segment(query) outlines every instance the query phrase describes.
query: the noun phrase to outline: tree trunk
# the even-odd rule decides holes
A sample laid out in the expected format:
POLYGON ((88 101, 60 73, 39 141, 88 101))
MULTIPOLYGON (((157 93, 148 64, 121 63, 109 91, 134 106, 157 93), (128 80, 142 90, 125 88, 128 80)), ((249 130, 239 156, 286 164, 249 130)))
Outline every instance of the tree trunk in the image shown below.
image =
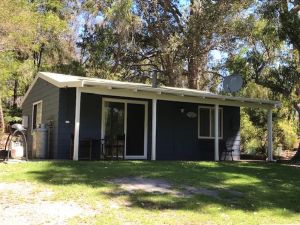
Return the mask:
POLYGON ((188 81, 188 87, 192 89, 196 89, 198 88, 197 85, 197 71, 195 67, 196 67, 195 62, 195 61, 192 56, 192 58, 188 61, 188 75, 187 73, 188 81))
POLYGON ((13 97, 13 105, 16 109, 17 105, 18 91, 18 78, 15 78, 14 84, 13 97))
MULTIPOLYGON (((297 162, 300 161, 300 142, 297 150, 297 153, 295 155, 292 160, 293 162, 297 162)), ((299 104, 295 102, 294 103, 293 105, 295 110, 297 111, 298 115, 298 120, 300 120, 300 104, 299 104)), ((297 88, 296 86, 296 95, 299 96, 300 96, 300 84, 297 88)), ((300 121, 297 122, 300 124, 300 121)))
POLYGON ((291 161, 295 163, 300 162, 300 142, 296 153, 291 160, 291 161))
POLYGON ((4 117, 2 104, 1 95, 0 98, 0 133, 4 133, 5 130, 4 117))

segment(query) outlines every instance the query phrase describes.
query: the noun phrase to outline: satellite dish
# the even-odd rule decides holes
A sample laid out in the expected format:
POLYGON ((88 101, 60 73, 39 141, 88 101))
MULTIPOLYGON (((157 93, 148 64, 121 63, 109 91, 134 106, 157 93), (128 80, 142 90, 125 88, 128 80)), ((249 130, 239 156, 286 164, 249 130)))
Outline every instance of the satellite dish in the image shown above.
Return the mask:
POLYGON ((224 78, 223 83, 223 89, 225 92, 232 93, 236 92, 240 90, 243 84, 243 80, 241 76, 239 75, 232 75, 224 78))
POLYGON ((229 88, 231 79, 231 76, 228 76, 224 78, 223 81, 223 90, 228 93, 231 92, 229 88))

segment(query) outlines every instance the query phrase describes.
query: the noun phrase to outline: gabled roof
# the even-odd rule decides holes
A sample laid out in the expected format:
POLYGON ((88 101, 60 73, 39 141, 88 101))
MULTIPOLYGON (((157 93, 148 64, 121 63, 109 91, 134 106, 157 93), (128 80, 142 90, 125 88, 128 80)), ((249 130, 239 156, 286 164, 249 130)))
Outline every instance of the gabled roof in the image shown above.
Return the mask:
POLYGON ((139 83, 127 82, 110 80, 95 78, 77 76, 61 74, 45 72, 39 72, 37 76, 28 90, 23 99, 22 104, 28 95, 38 78, 40 78, 60 88, 69 88, 74 87, 78 88, 89 87, 106 87, 109 89, 126 89, 133 90, 136 92, 140 91, 145 92, 169 95, 184 96, 197 98, 208 99, 212 99, 224 101, 239 102, 241 106, 247 106, 251 107, 251 102, 255 108, 258 105, 265 106, 261 108, 271 108, 280 106, 280 102, 271 100, 252 98, 236 97, 224 95, 220 95, 209 92, 192 89, 161 86, 154 89, 151 85, 139 83))

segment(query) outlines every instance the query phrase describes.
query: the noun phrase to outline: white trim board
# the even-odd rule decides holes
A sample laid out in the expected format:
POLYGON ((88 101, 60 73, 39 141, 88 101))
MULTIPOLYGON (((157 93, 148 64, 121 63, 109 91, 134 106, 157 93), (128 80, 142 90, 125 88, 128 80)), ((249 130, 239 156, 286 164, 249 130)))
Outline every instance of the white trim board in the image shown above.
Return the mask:
POLYGON ((35 105, 41 104, 41 124, 43 120, 43 100, 38 100, 40 101, 33 102, 32 104, 32 108, 31 123, 31 133, 33 133, 33 132, 36 128, 34 130, 33 125, 35 124, 33 124, 34 108, 35 105))
POLYGON ((182 96, 170 95, 162 93, 146 92, 141 91, 135 92, 133 90, 119 89, 109 89, 101 87, 84 87, 80 89, 85 93, 97 94, 107 96, 124 97, 140 99, 154 99, 167 101, 184 102, 190 103, 207 104, 218 104, 224 106, 245 107, 249 107, 269 109, 273 106, 256 103, 242 102, 225 100, 209 98, 204 98, 188 96, 182 96))
MULTIPOLYGON (((215 106, 204 106, 200 105, 202 106, 198 106, 198 113, 197 111, 198 122, 197 126, 198 132, 198 139, 215 139, 214 134, 213 132, 212 134, 212 128, 214 131, 214 127, 212 127, 212 120, 211 116, 215 109, 215 106), (209 135, 211 136, 200 136, 200 109, 209 109, 209 121, 210 125, 209 135)), ((218 107, 220 112, 221 112, 221 124, 218 125, 221 125, 221 132, 219 137, 218 137, 220 140, 223 139, 224 122, 223 117, 224 112, 222 107, 218 107)))
POLYGON ((73 160, 78 160, 79 156, 79 145, 80 127, 80 123, 81 105, 81 92, 79 88, 76 88, 76 92, 75 107, 75 118, 74 135, 74 143, 73 156, 73 160))
POLYGON ((157 125, 157 99, 153 99, 152 102, 152 122, 151 120, 152 126, 152 132, 151 149, 151 160, 156 160, 156 147, 157 125))
POLYGON ((125 144, 125 159, 147 159, 148 141, 148 102, 146 101, 133 100, 116 98, 104 98, 106 97, 102 98, 101 121, 101 136, 103 140, 105 136, 105 114, 104 110, 105 106, 105 102, 113 102, 124 103, 124 124, 125 144), (143 155, 131 156, 126 155, 127 143, 126 145, 127 125, 127 107, 128 103, 136 104, 140 104, 145 106, 144 123, 144 153, 143 155))

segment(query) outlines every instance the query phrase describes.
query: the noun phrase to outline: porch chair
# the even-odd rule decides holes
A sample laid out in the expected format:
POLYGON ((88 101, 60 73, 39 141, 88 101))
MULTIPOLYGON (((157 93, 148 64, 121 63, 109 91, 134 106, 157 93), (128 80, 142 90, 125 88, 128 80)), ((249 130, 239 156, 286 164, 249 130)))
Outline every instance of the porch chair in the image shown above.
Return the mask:
POLYGON ((105 136, 105 138, 103 139, 101 139, 101 153, 103 158, 112 160, 114 159, 119 160, 120 158, 123 159, 125 158, 125 135, 117 135, 113 137, 109 136, 105 136))
POLYGON ((222 155, 224 155, 223 160, 224 161, 226 160, 227 156, 231 156, 231 161, 233 161, 233 154, 234 150, 232 146, 232 138, 227 138, 225 141, 223 140, 220 141, 220 160, 222 160, 222 155))
MULTIPOLYGON (((90 160, 92 159, 92 155, 93 141, 92 139, 87 138, 85 139, 80 139, 79 141, 79 145, 78 160, 90 160)), ((74 147, 74 134, 71 134, 70 143, 70 151, 69 149, 70 154, 69 156, 71 160, 73 159, 74 147)))
POLYGON ((125 159, 125 136, 124 134, 122 135, 117 135, 116 142, 116 151, 117 155, 116 153, 117 161, 119 158, 119 153, 122 159, 125 159))

